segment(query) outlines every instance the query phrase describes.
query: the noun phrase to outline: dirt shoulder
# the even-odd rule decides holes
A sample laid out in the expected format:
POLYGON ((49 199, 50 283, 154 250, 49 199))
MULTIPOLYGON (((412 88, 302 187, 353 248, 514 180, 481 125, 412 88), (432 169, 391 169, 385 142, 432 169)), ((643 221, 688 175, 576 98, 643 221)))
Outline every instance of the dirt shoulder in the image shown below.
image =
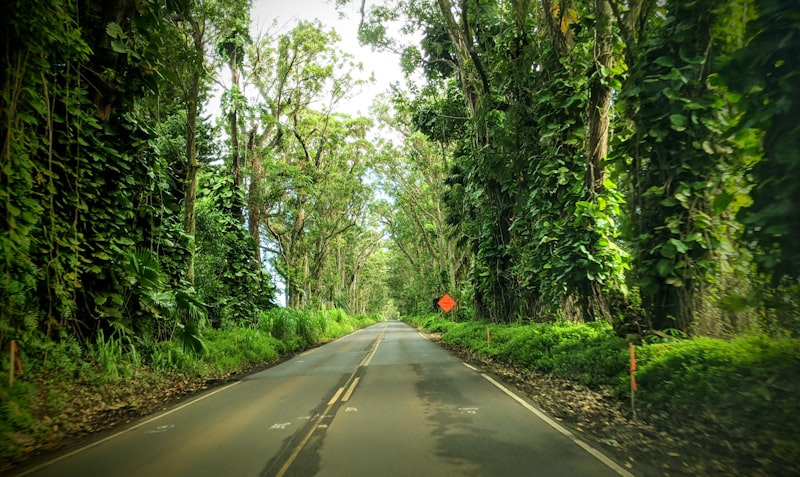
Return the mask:
POLYGON ((793 475, 768 470, 771 462, 758 462, 747 450, 748 442, 743 442, 734 445, 720 438, 720 430, 683 420, 679 416, 653 415, 639 408, 634 420, 630 402, 622 402, 608 390, 592 389, 567 380, 548 375, 515 368, 462 348, 441 342, 439 334, 431 334, 430 339, 459 356, 466 362, 499 377, 533 402, 553 418, 573 431, 576 435, 611 456, 638 477, 673 476, 741 476, 754 477, 776 475, 793 475))
POLYGON ((285 356, 279 360, 232 373, 203 378, 178 374, 166 375, 140 370, 129 379, 104 385, 79 381, 54 383, 41 380, 33 382, 38 389, 47 389, 46 393, 37 393, 30 410, 34 422, 29 433, 17 433, 9 437, 13 446, 21 451, 21 455, 14 459, 0 460, 0 475, 11 475, 24 468, 36 465, 64 453, 88 444, 120 430, 140 418, 169 409, 203 392, 239 379, 245 376, 273 366, 289 358, 285 356))
MULTIPOLYGON (((637 420, 632 419, 630 403, 619 401, 610 391, 591 389, 563 379, 519 369, 441 342, 440 335, 432 334, 430 339, 459 356, 465 361, 497 377, 531 401, 582 439, 611 456, 638 477, 673 476, 763 476, 792 474, 768 472, 769 462, 757 462, 746 451, 747 442, 733 445, 721 439, 717 430, 665 415, 649 415, 643 410, 637 410, 637 420)), ((33 407, 33 418, 38 422, 36 435, 15 434, 16 445, 25 448, 24 456, 16 461, 0 462, 0 474, 5 475, 44 461, 62 453, 102 438, 147 415, 165 410, 205 391, 275 365, 289 357, 233 374, 206 379, 178 376, 165 377, 152 374, 140 374, 123 383, 99 387, 86 383, 60 383, 56 392, 38 398, 33 407)), ((49 383, 36 383, 45 387, 49 383)))

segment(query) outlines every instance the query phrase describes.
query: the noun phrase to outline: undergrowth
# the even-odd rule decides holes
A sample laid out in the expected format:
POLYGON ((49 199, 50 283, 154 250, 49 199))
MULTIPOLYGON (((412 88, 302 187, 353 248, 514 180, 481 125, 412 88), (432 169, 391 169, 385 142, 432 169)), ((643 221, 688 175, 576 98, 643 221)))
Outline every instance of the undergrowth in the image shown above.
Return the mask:
MULTIPOLYGON (((24 371, 10 388, 7 380, 0 380, 0 462, 18 460, 33 449, 36 439, 52 431, 51 416, 58 416, 69 403, 67 386, 83 386, 101 395, 123 384, 145 379, 179 383, 184 377, 217 379, 273 362, 279 358, 339 337, 382 320, 381 315, 351 316, 338 309, 315 311, 275 308, 259 315, 255 324, 249 326, 231 325, 216 329, 206 326, 201 329, 202 348, 198 353, 177 340, 157 342, 151 339, 127 334, 121 330, 109 334, 100 330, 91 342, 83 344, 66 335, 57 341, 47 339, 39 332, 33 330, 18 340, 24 371)), ((8 359, 2 361, 3 375, 8 375, 8 359)))
MULTIPOLYGON (((674 339, 635 346, 637 369, 635 375, 637 382, 636 401, 643 416, 669 416, 677 422, 700 422, 722 430, 721 440, 728 440, 729 444, 757 450, 780 468, 788 468, 800 462, 800 401, 796 397, 800 391, 800 340, 787 338, 779 339, 758 335, 727 340, 707 338, 674 339)), ((586 323, 561 322, 550 324, 499 325, 476 321, 456 323, 448 321, 440 314, 404 318, 408 322, 432 332, 442 333, 442 341, 487 356, 512 366, 555 375, 595 388, 604 387, 620 399, 630 399, 630 346, 624 339, 617 337, 609 324, 604 322, 586 323)))

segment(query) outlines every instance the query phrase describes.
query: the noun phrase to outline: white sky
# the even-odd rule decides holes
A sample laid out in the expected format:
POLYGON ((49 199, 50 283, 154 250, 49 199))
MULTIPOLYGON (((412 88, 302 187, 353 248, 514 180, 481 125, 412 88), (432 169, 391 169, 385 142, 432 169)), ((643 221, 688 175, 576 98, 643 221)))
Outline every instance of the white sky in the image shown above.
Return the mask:
POLYGON ((288 32, 298 21, 318 19, 327 27, 333 27, 342 39, 339 45, 341 49, 353 55, 357 61, 363 63, 362 79, 367 79, 373 74, 376 82, 365 86, 363 90, 337 109, 341 112, 354 116, 362 115, 367 116, 374 97, 378 94, 387 91, 392 82, 402 81, 403 76, 398 55, 387 53, 373 52, 370 47, 363 47, 358 44, 357 33, 360 16, 359 9, 361 0, 351 0, 351 4, 343 8, 346 18, 341 19, 332 0, 253 0, 251 15, 252 24, 250 33, 255 36, 268 30, 275 19, 282 30, 288 32))

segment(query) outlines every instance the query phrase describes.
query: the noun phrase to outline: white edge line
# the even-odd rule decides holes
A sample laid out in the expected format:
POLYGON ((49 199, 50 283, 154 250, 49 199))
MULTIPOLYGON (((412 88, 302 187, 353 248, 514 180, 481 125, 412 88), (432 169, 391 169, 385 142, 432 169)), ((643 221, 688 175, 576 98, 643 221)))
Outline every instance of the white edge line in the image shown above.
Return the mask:
POLYGON ((560 433, 568 437, 573 437, 572 433, 545 414, 537 409, 509 390, 504 386, 486 374, 481 373, 481 376, 505 393, 524 407, 529 411, 534 414, 560 433))
POLYGON ((128 432, 135 430, 198 402, 211 396, 226 390, 240 383, 240 380, 198 397, 195 399, 185 403, 172 409, 145 420, 123 430, 70 452, 62 455, 25 471, 16 476, 20 477, 31 474, 56 463, 116 438, 128 432))
POLYGON ((417 333, 422 337, 422 338, 427 340, 428 339, 427 336, 426 336, 422 333, 418 331, 417 333))
POLYGON ((634 475, 623 468, 600 451, 596 449, 589 444, 575 437, 572 441, 596 458, 623 477, 634 477, 634 475))
POLYGON ((594 448, 590 445, 574 436, 571 432, 531 405, 501 384, 486 374, 480 375, 506 394, 560 433, 570 438, 576 444, 608 467, 616 472, 623 477, 635 477, 634 475, 619 465, 601 452, 594 448))
POLYGON ((463 362, 462 363, 463 365, 472 370, 478 372, 478 369, 474 367, 467 363, 463 362))

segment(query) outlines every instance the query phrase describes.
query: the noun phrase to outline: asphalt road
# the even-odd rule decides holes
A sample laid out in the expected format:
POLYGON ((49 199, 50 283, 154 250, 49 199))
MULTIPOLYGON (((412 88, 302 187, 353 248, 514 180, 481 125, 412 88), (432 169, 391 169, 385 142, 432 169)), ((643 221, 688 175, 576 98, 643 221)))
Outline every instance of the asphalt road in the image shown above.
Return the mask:
POLYGON ((378 324, 302 354, 279 365, 204 394, 164 412, 142 420, 114 434, 18 474, 29 476, 193 476, 309 476, 376 477, 475 476, 632 476, 627 471, 553 421, 480 370, 468 366, 400 321, 392 321, 378 324))

